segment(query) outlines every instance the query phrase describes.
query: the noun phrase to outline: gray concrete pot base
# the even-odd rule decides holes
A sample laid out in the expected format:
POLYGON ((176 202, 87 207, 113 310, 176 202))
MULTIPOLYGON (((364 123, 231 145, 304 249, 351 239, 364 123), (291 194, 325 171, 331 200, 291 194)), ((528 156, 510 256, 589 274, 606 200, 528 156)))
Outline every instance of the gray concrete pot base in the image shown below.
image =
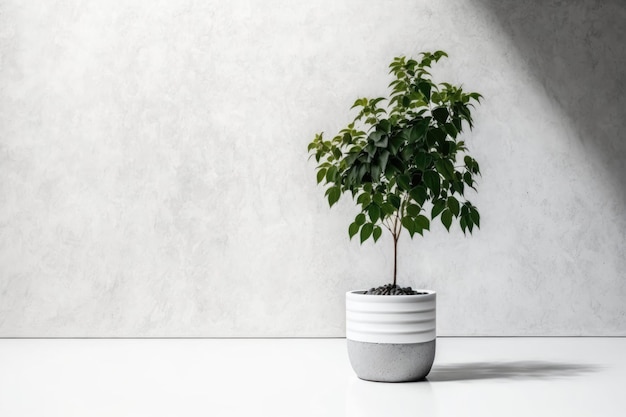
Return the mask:
POLYGON ((409 382, 423 380, 430 371, 435 357, 436 339, 428 342, 408 344, 376 343, 363 342, 347 339, 347 345, 349 357, 352 367, 359 378, 370 381, 385 382, 409 382))

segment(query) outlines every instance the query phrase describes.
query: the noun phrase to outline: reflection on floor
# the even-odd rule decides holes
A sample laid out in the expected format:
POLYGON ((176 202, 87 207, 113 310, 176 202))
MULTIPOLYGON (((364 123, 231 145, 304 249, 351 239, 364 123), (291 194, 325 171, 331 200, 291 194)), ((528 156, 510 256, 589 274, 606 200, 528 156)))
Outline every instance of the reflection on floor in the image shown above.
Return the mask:
POLYGON ((343 339, 6 339, 0 340, 0 416, 152 416, 391 416, 622 416, 626 407, 626 338, 438 338, 435 365, 426 380, 414 383, 395 384, 375 383, 359 380, 350 368, 343 339))

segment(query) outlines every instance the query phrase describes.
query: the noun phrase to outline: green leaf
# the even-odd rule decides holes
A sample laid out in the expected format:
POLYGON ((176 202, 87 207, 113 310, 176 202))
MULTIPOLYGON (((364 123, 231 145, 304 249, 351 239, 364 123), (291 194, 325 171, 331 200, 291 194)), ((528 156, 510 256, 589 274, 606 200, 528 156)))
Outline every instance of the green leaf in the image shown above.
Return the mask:
MULTIPOLYGON (((393 95, 404 92, 406 90, 407 86, 406 82, 399 80, 399 82, 393 87, 392 92, 393 95)), ((393 100, 391 100, 389 104, 391 105, 393 102, 393 100)), ((395 97, 399 97, 401 96, 397 96, 395 97)))
MULTIPOLYGON (((347 174, 345 178, 345 182, 346 188, 353 188, 351 187, 357 184, 357 173, 356 169, 353 168, 355 167, 352 167, 346 171, 347 174)), ((358 191, 357 190, 353 190, 353 196, 354 198, 354 194, 358 191)))
POLYGON ((423 176, 424 182, 428 188, 432 191, 433 198, 438 198, 440 191, 440 177, 438 173, 433 171, 426 171, 423 176))
POLYGON ((415 157, 415 163, 417 168, 421 171, 426 171, 426 170, 432 161, 432 157, 427 153, 421 152, 422 153, 418 153, 415 157))
POLYGON ((452 122, 457 132, 457 134, 461 132, 462 130, 462 119, 458 117, 454 117, 452 120, 452 122))
POLYGON ((368 167, 367 164, 362 164, 359 166, 359 170, 358 172, 357 177, 359 184, 363 179, 363 178, 367 172, 368 167))
POLYGON ((367 105, 367 99, 365 98, 361 98, 356 100, 351 108, 351 109, 358 106, 362 106, 360 107, 367 105))
POLYGON ((396 170, 398 172, 404 172, 406 169, 406 167, 400 158, 393 156, 389 161, 389 165, 393 166, 396 170))
POLYGON ((404 139, 399 135, 395 135, 390 138, 389 146, 389 150, 390 150, 392 154, 396 154, 404 142, 404 139))
POLYGON ((465 216, 461 216, 460 221, 460 225, 462 230, 465 235, 466 233, 467 225, 466 221, 466 217, 465 216))
POLYGON ((443 211, 441 215, 441 220, 443 224, 446 228, 449 231, 452 221, 452 213, 447 209, 443 211))
POLYGON ((350 224, 349 229, 349 235, 350 239, 357 233, 360 228, 360 225, 355 222, 354 222, 350 224))
POLYGON ((477 210, 473 207, 470 210, 470 217, 473 223, 478 227, 480 227, 480 216, 477 210))
POLYGON ((423 177, 422 172, 418 171, 413 171, 411 177, 411 183, 412 187, 414 187, 421 186, 423 183, 423 177))
POLYGON ((399 131, 398 136, 401 137, 403 141, 408 141, 410 138, 410 127, 406 127, 399 131))
POLYGON ((382 231, 381 227, 377 225, 376 225, 373 230, 373 236, 375 243, 381 237, 382 231))
POLYGON ((444 140, 447 135, 445 131, 443 129, 439 128, 432 128, 428 131, 427 136, 427 144, 431 147, 435 145, 435 144, 444 140))
POLYGON ((359 226, 363 225, 365 223, 366 219, 366 217, 364 213, 359 213, 355 218, 355 223, 359 226))
POLYGON ((384 215, 384 216, 388 216, 392 214, 397 210, 393 205, 388 202, 385 202, 381 205, 381 209, 384 215))
POLYGON ((340 189, 337 185, 328 189, 328 201, 331 208, 338 200, 339 200, 341 192, 340 193, 340 189))
POLYGON ((454 197, 453 196, 449 196, 447 200, 447 206, 451 213, 456 217, 458 217, 459 213, 460 207, 458 200, 454 197))
POLYGON ((415 218, 415 223, 418 228, 424 230, 429 230, 430 224, 430 222, 428 218, 422 215, 420 215, 415 218))
POLYGON ((464 217, 469 217, 469 211, 470 213, 468 206, 469 203, 466 202, 461 208, 461 216, 464 217))
POLYGON ((406 209, 408 214, 408 215, 414 218, 418 216, 421 210, 421 207, 415 204, 409 204, 406 209))
POLYGON ((397 178, 397 183, 399 187, 400 188, 405 191, 409 191, 410 189, 410 180, 408 176, 406 175, 399 175, 397 178))
POLYGON ((371 223, 367 223, 362 226, 360 234, 360 242, 362 243, 370 237, 373 231, 373 229, 374 225, 371 223))
POLYGON ((388 136, 386 135, 384 135, 381 139, 376 142, 375 141, 375 146, 381 148, 386 148, 388 145, 388 136))
POLYGON ((442 124, 446 123, 447 119, 449 115, 447 108, 443 107, 439 107, 432 110, 432 114, 436 121, 442 124))
POLYGON ((371 164, 370 167, 370 173, 372 181, 378 181, 380 177, 381 173, 381 170, 379 166, 375 164, 371 164))
POLYGON ((336 166, 332 166, 327 170, 326 177, 326 181, 329 182, 334 182, 337 175, 338 170, 336 166))
POLYGON ((407 161, 411 161, 414 157, 413 158, 414 152, 414 147, 407 146, 403 148, 399 155, 400 155, 403 160, 407 161))
POLYGON ((464 189, 465 185, 462 180, 458 180, 451 183, 451 187, 452 193, 457 193, 460 195, 464 195, 464 189))
POLYGON ((478 162, 476 160, 472 161, 474 162, 473 171, 471 171, 475 174, 480 174, 480 170, 478 162))
POLYGON ((435 162, 435 166, 438 172, 443 175, 444 178, 450 181, 454 180, 454 167, 451 161, 447 159, 440 159, 435 162))
POLYGON ((427 121, 424 123, 420 123, 413 125, 413 126, 410 131, 409 140, 410 143, 421 142, 426 132, 428 125, 427 121))
POLYGON ((378 166, 381 171, 381 172, 385 172, 390 154, 386 149, 385 150, 381 150, 378 155, 378 166))
POLYGON ((369 205, 371 201, 371 197, 369 193, 365 192, 362 192, 357 199, 357 204, 359 204, 365 207, 369 205))
POLYGON ((411 218, 407 217, 403 217, 401 221, 402 226, 406 228, 409 232, 412 238, 416 231, 415 223, 411 218))
POLYGON ((423 81, 418 84, 418 89, 426 98, 428 102, 430 100, 431 90, 431 85, 428 81, 423 81))
POLYGON ((469 94, 470 97, 477 101, 479 101, 481 100, 479 99, 484 97, 480 94, 474 92, 469 94))
POLYGON ((423 205, 427 198, 427 193, 426 188, 420 185, 421 186, 414 187, 409 193, 410 197, 419 205, 423 205))
POLYGON ((472 179, 472 174, 469 172, 465 172, 463 175, 463 179, 466 184, 470 187, 474 188, 473 183, 474 185, 473 177, 472 179))
POLYGON ((384 201, 383 199, 383 195, 381 193, 377 193, 373 195, 373 200, 378 206, 382 205, 384 201))
POLYGON ((372 223, 376 223, 380 217, 380 207, 374 203, 368 206, 368 213, 372 223))
POLYGON ((467 170, 474 174, 478 174, 480 171, 479 166, 476 160, 475 160, 469 156, 465 155, 464 160, 467 170))
POLYGON ((390 194, 388 197, 388 201, 392 204, 395 209, 399 209, 401 204, 401 200, 398 196, 394 194, 390 194))
MULTIPOLYGON (((388 119, 383 119, 379 121, 378 128, 382 131, 386 133, 389 133, 391 129, 391 125, 388 119)), ((381 100, 383 100, 383 98, 380 98, 373 101, 376 103, 381 100)))
POLYGON ((458 131, 456 127, 455 126, 454 121, 453 119, 453 123, 446 123, 444 129, 445 127, 445 131, 453 138, 456 138, 459 132, 458 131))
POLYGON ((444 198, 447 198, 448 194, 447 192, 450 188, 450 181, 443 179, 441 182, 441 191, 440 196, 444 198))
POLYGON ((446 201, 442 199, 439 199, 434 202, 431 212, 431 219, 435 219, 446 207, 446 201))
POLYGON ((321 168, 317 173, 317 183, 319 184, 324 178, 326 174, 327 169, 325 168, 321 168))
POLYGON ((442 57, 448 57, 447 53, 441 50, 438 50, 432 54, 436 61, 437 61, 442 57))

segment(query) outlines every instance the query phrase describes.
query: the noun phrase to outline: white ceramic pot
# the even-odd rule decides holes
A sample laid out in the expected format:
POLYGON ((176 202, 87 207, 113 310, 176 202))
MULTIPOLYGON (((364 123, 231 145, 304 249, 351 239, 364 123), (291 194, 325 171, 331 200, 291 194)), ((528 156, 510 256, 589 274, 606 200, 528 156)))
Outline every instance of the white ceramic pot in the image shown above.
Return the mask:
POLYGON ((346 333, 349 357, 352 366, 358 377, 366 380, 386 382, 401 382, 422 380, 430 371, 435 357, 436 329, 436 292, 427 290, 415 290, 423 294, 413 295, 366 295, 364 290, 346 292, 346 333))

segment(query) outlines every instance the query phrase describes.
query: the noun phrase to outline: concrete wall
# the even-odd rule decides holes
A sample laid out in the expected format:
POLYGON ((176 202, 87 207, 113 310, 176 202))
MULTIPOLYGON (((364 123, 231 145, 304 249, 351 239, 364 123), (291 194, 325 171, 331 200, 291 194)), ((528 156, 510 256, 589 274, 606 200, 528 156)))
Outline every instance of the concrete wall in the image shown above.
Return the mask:
POLYGON ((386 283, 391 275, 392 241, 387 235, 376 245, 348 241, 347 227, 356 210, 348 197, 330 211, 315 183, 314 163, 307 161, 306 145, 319 130, 333 134, 350 120, 349 108, 356 97, 384 95, 388 82, 387 65, 394 56, 440 48, 451 55, 435 69, 435 80, 459 83, 486 96, 475 114, 476 129, 465 137, 483 172, 478 195, 471 198, 482 214, 482 229, 470 237, 436 227, 424 238, 400 241, 400 283, 439 291, 438 330, 441 335, 626 335, 626 239, 625 36, 626 6, 621 1, 357 1, 313 0, 309 2, 277 1, 33 1, 1 0, 0 5, 0 336, 344 336, 344 291, 386 283))

